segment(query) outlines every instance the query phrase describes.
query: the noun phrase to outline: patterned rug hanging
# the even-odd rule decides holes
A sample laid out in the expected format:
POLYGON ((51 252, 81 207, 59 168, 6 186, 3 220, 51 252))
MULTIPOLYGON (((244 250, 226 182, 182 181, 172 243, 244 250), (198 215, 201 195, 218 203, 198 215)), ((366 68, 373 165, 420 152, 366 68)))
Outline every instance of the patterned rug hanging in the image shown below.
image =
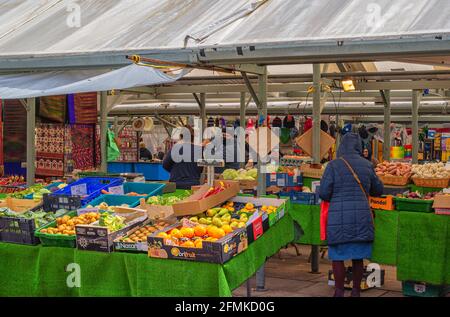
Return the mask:
POLYGON ((39 116, 46 119, 56 122, 61 123, 65 123, 66 117, 67 99, 65 94, 60 96, 56 96, 42 97, 39 100, 39 116))
POLYGON ((38 124, 36 127, 36 175, 43 176, 58 176, 56 177, 64 176, 64 151, 65 129, 63 124, 38 124))

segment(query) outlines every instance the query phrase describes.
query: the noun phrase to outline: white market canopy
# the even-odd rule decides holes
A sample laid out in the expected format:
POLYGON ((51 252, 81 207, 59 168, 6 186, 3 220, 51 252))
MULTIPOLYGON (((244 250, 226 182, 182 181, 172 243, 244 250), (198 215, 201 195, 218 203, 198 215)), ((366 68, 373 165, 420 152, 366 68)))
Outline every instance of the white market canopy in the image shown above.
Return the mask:
POLYGON ((382 59, 401 60, 406 53, 410 62, 425 60, 429 63, 450 63, 444 56, 450 52, 450 2, 446 0, 398 0, 394 1, 378 0, 369 1, 361 0, 226 0, 129 0, 125 1, 91 0, 66 1, 62 0, 0 0, 0 71, 26 70, 35 68, 116 67, 127 65, 124 56, 135 53, 160 59, 188 63, 204 62, 229 64, 236 61, 265 63, 326 62, 338 57, 342 60, 382 59), (68 22, 79 10, 81 19, 79 28, 68 22), (437 60, 431 59, 431 55, 440 56, 437 60))
POLYGON ((124 89, 144 86, 149 85, 155 85, 173 82, 184 76, 185 70, 176 76, 170 76, 158 70, 151 67, 140 66, 134 64, 115 70, 74 70, 24 74, 8 75, 0 75, 0 99, 17 99, 68 94, 77 93, 99 91, 107 91, 117 89, 124 89))

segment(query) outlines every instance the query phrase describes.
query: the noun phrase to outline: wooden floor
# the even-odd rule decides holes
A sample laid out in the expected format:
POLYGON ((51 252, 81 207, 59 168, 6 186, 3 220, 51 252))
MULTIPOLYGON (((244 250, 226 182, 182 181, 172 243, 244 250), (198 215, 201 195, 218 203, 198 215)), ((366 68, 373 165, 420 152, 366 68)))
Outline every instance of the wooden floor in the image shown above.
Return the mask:
MULTIPOLYGON (((257 297, 331 297, 334 292, 334 288, 328 285, 328 272, 332 267, 326 256, 320 260, 320 274, 314 274, 310 273, 311 266, 308 262, 311 246, 299 246, 300 256, 296 256, 295 247, 291 247, 281 250, 279 254, 268 260, 265 267, 267 292, 258 292, 252 291, 252 296, 257 297)), ((388 266, 383 265, 382 267, 385 271, 385 283, 381 288, 375 289, 370 289, 362 292, 361 297, 403 297, 402 293, 401 284, 396 278, 396 267, 388 266)), ((239 297, 246 296, 246 285, 244 284, 233 292, 233 295, 239 297)), ((250 279, 252 287, 255 287, 255 278, 250 279)), ((350 290, 345 294, 350 297, 350 290)))

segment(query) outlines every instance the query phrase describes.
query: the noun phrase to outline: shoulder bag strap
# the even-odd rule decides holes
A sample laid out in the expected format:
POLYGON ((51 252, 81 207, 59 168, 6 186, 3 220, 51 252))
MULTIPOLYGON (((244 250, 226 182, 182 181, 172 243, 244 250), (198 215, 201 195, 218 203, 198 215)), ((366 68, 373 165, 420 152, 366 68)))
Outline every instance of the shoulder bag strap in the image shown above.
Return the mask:
POLYGON ((340 158, 346 165, 352 174, 354 178, 357 182, 361 189, 368 201, 369 201, 369 196, 365 189, 364 188, 359 178, 352 167, 350 165, 344 158, 340 158))

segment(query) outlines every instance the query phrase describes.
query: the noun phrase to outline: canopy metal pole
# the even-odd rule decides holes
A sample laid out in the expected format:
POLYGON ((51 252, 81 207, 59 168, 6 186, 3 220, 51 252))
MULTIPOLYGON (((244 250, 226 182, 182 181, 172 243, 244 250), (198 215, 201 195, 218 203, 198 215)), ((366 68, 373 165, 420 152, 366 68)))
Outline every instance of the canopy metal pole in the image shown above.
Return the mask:
POLYGON ((101 140, 100 138, 101 154, 101 172, 107 172, 107 132, 108 126, 107 115, 108 117, 107 108, 107 92, 105 91, 100 93, 100 134, 101 140))
POLYGON ((418 121, 419 113, 419 109, 421 98, 421 91, 419 90, 413 90, 412 93, 412 161, 413 165, 418 163, 419 143, 419 126, 418 121))
POLYGON ((119 119, 116 115, 116 117, 114 117, 114 124, 113 122, 114 128, 114 133, 116 137, 118 137, 119 131, 119 119))
MULTIPOLYGON (((267 84, 268 80, 267 67, 264 67, 264 74, 258 75, 259 87, 259 91, 258 98, 260 103, 260 107, 258 111, 259 117, 263 117, 267 121, 267 84)), ((258 140, 258 155, 257 153, 258 160, 258 176, 257 197, 260 197, 266 195, 266 185, 265 174, 262 169, 262 161, 261 154, 260 144, 266 140, 258 140)), ((265 264, 256 272, 256 291, 266 291, 265 284, 265 264)), ((270 137, 269 132, 267 137, 270 137)))
MULTIPOLYGON (((241 92, 240 97, 240 127, 244 129, 245 129, 246 125, 245 115, 246 113, 246 94, 245 92, 241 92)), ((243 144, 241 144, 241 148, 240 149, 241 153, 244 152, 245 152, 245 143, 243 144)), ((241 168, 245 168, 246 163, 245 162, 241 162, 240 165, 241 168)))
POLYGON ((313 64, 313 85, 314 89, 313 98, 313 135, 312 139, 313 147, 312 151, 313 153, 313 160, 315 164, 319 164, 321 159, 320 156, 320 134, 321 130, 320 126, 321 118, 321 68, 320 64, 313 64))
POLYGON ((384 114, 384 133, 383 154, 383 160, 385 161, 389 161, 390 157, 391 137, 391 95, 390 90, 387 90, 383 92, 383 93, 385 101, 384 114))
POLYGON ((28 186, 32 186, 35 182, 35 156, 36 158, 35 151, 35 118, 36 98, 28 98, 27 101, 27 153, 26 151, 27 163, 26 178, 28 186))
MULTIPOLYGON (((315 164, 319 164, 321 159, 320 154, 320 139, 321 127, 320 127, 322 107, 321 106, 322 102, 321 95, 321 64, 313 64, 313 86, 314 90, 313 95, 313 134, 312 138, 313 150, 312 148, 313 156, 313 161, 315 164)), ((311 245, 311 273, 319 273, 319 246, 311 245)))
POLYGON ((202 128, 201 126, 202 140, 203 138, 203 134, 206 128, 207 124, 207 120, 206 105, 206 95, 205 93, 201 93, 200 96, 200 100, 201 118, 202 128))

